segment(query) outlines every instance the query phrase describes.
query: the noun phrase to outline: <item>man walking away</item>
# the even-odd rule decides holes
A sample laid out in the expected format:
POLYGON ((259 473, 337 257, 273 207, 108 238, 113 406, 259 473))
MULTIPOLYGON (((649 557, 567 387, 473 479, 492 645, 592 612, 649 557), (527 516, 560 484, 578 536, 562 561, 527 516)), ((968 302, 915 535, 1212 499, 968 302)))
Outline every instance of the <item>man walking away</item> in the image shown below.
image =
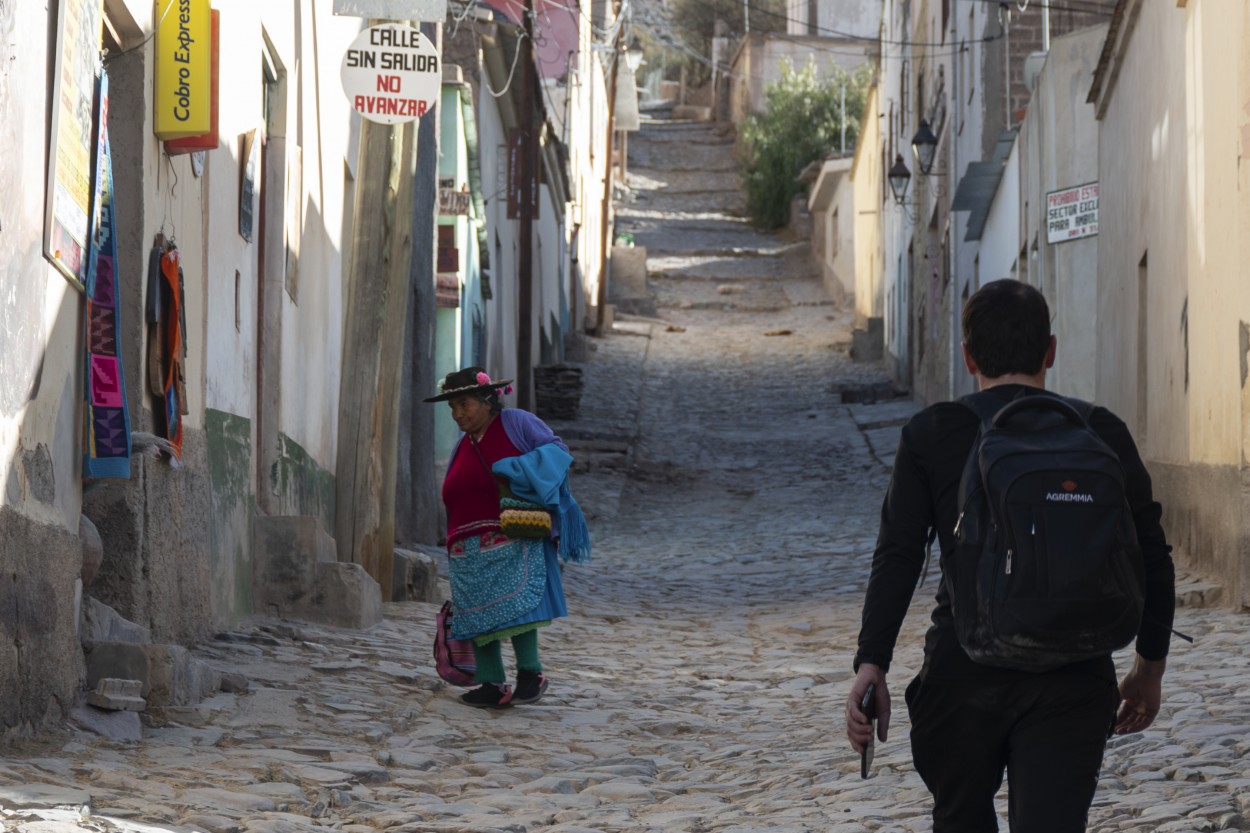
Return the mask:
MULTIPOLYGON (((1023 667, 1019 658, 1001 664, 974 650, 980 661, 973 661, 961 640, 971 632, 965 625, 969 605, 952 605, 953 584, 972 580, 965 570, 954 580, 951 559, 959 554, 960 485, 969 453, 978 442, 983 417, 1022 397, 1058 397, 1044 390, 1046 371, 1053 366, 1056 346, 1046 301, 1039 291, 1014 279, 989 283, 967 300, 962 316, 964 361, 981 390, 963 402, 940 402, 916 414, 902 430, 892 478, 884 503, 854 664, 856 674, 845 709, 848 739, 858 753, 871 741, 874 728, 859 706, 870 684, 874 683, 878 738, 886 741, 892 703, 886 681, 896 639, 922 571, 930 529, 936 529, 943 568, 920 672, 906 688, 914 765, 934 798, 934 833, 993 833, 998 827, 993 801, 1006 773, 1009 784, 1009 820, 1012 833, 1077 833, 1084 832, 1108 735, 1142 731, 1157 715, 1174 611, 1174 569, 1148 474, 1125 424, 1108 410, 1061 399, 1080 410, 1093 434, 1117 455, 1123 472, 1123 489, 1141 556, 1133 547, 1134 587, 1141 610, 1134 666, 1117 685, 1111 651, 1041 670, 1023 667)), ((1006 579, 1011 580, 1013 550, 1005 545, 1006 579)), ((1001 534, 997 525, 986 526, 988 536, 1001 534)), ((960 584, 958 599, 966 599, 967 584, 960 584)), ((1017 554, 1016 573, 1028 567, 1017 554)), ((1044 402, 1058 413, 1065 406, 1044 402)))

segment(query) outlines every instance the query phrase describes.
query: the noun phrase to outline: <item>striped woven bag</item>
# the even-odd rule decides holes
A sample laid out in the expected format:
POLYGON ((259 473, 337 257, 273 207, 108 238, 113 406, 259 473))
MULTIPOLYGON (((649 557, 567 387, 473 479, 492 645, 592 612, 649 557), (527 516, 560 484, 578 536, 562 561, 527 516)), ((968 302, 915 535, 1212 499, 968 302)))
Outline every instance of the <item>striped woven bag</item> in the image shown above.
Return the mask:
POLYGON ((450 601, 446 601, 436 616, 436 631, 433 651, 437 672, 442 679, 450 684, 462 687, 474 687, 476 664, 472 641, 451 638, 452 606, 450 601))

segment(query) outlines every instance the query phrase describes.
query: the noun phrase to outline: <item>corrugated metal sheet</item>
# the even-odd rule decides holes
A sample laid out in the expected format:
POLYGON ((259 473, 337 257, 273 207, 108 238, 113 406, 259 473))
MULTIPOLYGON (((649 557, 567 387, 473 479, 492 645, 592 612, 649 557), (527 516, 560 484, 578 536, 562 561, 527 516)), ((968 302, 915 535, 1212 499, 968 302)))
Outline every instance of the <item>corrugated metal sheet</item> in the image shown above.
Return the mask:
POLYGON ((958 185, 951 204, 951 211, 970 212, 965 241, 976 241, 980 239, 1008 157, 1017 135, 1018 130, 1014 129, 1000 135, 993 157, 990 161, 971 162, 958 185))

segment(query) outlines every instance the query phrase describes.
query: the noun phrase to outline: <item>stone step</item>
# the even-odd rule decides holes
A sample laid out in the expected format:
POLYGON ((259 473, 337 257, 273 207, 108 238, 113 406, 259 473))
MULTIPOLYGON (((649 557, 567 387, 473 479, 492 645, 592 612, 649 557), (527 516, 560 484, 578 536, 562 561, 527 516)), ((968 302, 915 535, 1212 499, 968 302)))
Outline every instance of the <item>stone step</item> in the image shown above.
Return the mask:
POLYGON ((149 629, 124 618, 112 608, 95 598, 88 596, 83 605, 83 621, 82 639, 86 642, 126 642, 136 644, 146 644, 151 642, 151 634, 149 629))
POLYGON ((184 646, 167 644, 138 644, 122 642, 94 642, 84 645, 88 689, 98 691, 102 681, 111 680, 135 681, 139 687, 135 696, 145 699, 150 706, 191 706, 221 689, 221 672, 191 655, 184 646))
POLYGON ((322 527, 320 519, 309 516, 263 516, 255 518, 253 530, 253 607, 256 612, 281 617, 351 628, 369 628, 381 621, 381 587, 359 564, 338 561, 335 541, 322 527))

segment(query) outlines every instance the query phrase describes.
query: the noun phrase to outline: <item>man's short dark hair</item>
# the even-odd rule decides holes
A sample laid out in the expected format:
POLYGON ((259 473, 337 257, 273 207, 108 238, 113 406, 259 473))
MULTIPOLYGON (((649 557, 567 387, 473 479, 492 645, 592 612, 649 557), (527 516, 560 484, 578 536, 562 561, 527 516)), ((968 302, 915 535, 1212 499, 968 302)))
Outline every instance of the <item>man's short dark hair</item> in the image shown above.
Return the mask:
POLYGON ((964 305, 962 316, 963 340, 980 373, 988 379, 1015 373, 1034 375, 1042 370, 1051 336, 1048 304, 1040 291, 1026 283, 1012 279, 1003 279, 987 283, 973 294, 964 305))

